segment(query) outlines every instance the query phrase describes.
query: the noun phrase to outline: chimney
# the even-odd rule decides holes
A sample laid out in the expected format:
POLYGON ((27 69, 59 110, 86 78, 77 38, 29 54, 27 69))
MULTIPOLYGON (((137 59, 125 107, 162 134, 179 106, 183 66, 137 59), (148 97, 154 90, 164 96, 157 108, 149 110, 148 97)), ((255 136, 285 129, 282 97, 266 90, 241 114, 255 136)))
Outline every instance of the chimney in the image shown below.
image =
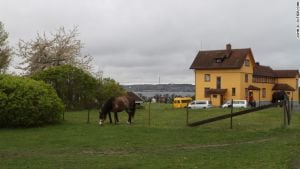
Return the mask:
POLYGON ((257 63, 255 64, 259 66, 261 64, 259 62, 255 62, 257 63))
POLYGON ((226 51, 225 58, 229 58, 231 54, 232 50, 231 52, 231 44, 226 44, 226 51))
POLYGON ((226 44, 226 49, 229 54, 231 50, 231 44, 226 44))

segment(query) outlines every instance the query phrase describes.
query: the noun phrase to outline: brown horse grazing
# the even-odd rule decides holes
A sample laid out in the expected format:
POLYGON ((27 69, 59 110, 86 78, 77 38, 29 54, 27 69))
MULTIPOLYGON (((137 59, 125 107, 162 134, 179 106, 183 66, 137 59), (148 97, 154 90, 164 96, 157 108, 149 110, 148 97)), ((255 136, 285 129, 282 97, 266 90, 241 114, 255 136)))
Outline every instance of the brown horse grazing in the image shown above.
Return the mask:
POLYGON ((287 119, 288 125, 290 125, 291 117, 290 104, 289 98, 287 94, 283 91, 282 90, 280 91, 274 92, 272 95, 272 102, 273 104, 278 103, 280 104, 280 107, 284 106, 284 111, 286 111, 287 115, 287 119))
POLYGON ((131 120, 134 116, 135 112, 135 101, 132 97, 126 96, 121 96, 117 97, 113 97, 107 100, 103 105, 100 112, 99 113, 99 125, 102 125, 104 122, 108 113, 110 122, 111 124, 112 122, 110 111, 114 113, 114 117, 115 123, 116 124, 119 122, 118 115, 117 113, 125 110, 127 112, 128 116, 128 124, 131 124, 131 120))
POLYGON ((285 92, 281 90, 281 91, 274 92, 272 95, 272 101, 270 101, 274 104, 275 103, 282 102, 284 100, 288 101, 289 100, 288 96, 285 92))

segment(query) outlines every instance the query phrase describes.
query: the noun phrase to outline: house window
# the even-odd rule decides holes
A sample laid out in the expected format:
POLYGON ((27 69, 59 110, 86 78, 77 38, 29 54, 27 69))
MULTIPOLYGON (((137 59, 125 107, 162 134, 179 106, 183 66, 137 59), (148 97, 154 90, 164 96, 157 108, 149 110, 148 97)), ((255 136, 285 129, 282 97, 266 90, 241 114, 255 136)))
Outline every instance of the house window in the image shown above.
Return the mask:
POLYGON ((234 88, 232 88, 232 96, 235 96, 236 94, 236 89, 234 88))
POLYGON ((217 77, 216 82, 216 89, 221 89, 221 77, 217 77))
POLYGON ((262 88, 262 98, 266 98, 266 88, 262 88))
POLYGON ((267 77, 253 76, 252 82, 253 81, 255 83, 269 83, 274 84, 275 82, 275 78, 271 77, 267 77))
POLYGON ((265 77, 263 77, 263 83, 267 83, 267 78, 265 77))
POLYGON ((257 77, 253 77, 252 82, 255 83, 257 82, 257 77))
POLYGON ((204 97, 207 98, 209 97, 208 90, 211 88, 204 88, 204 97))
POLYGON ((210 82, 210 74, 205 74, 204 79, 205 82, 210 82))
POLYGON ((222 57, 219 57, 215 58, 215 62, 218 63, 222 63, 226 57, 226 56, 222 57))
POLYGON ((249 59, 245 59, 244 64, 246 66, 250 66, 250 60, 249 59))
POLYGON ((222 63, 222 59, 221 58, 217 58, 216 61, 216 63, 222 63))
POLYGON ((245 77, 245 82, 248 83, 248 74, 246 72, 245 77))

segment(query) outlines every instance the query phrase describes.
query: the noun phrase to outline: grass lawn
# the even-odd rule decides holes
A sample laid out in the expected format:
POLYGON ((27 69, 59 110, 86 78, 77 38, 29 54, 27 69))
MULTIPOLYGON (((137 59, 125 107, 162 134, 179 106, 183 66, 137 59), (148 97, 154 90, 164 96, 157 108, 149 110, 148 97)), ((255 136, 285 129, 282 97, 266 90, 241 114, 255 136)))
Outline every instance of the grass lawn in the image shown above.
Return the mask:
MULTIPOLYGON (((184 109, 172 109, 170 105, 160 104, 151 104, 150 127, 148 119, 148 105, 143 109, 137 110, 134 124, 126 125, 127 114, 123 113, 119 114, 121 123, 117 125, 111 125, 106 122, 103 127, 98 127, 98 111, 91 111, 91 123, 87 124, 87 111, 65 113, 65 121, 57 125, 36 128, 22 129, 0 129, 0 169, 80 169, 84 168, 91 169, 108 168, 121 169, 150 168, 157 169, 161 168, 168 169, 180 168, 195 169, 199 168, 232 169, 282 169, 289 168, 295 159, 300 153, 300 111, 292 114, 292 125, 284 128, 282 118, 282 108, 273 108, 233 118, 233 129, 229 129, 230 120, 228 119, 205 125, 192 128, 186 126, 186 114, 184 109)), ((189 114, 191 122, 221 114, 229 113, 230 109, 213 108, 205 110, 191 110, 189 114)))

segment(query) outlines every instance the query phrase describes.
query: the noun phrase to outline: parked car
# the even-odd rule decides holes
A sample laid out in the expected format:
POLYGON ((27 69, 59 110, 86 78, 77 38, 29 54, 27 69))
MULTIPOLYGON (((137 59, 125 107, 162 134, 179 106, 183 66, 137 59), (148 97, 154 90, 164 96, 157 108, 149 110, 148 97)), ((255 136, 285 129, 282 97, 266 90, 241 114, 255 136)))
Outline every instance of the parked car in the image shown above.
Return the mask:
POLYGON ((188 108, 195 109, 200 109, 211 108, 212 106, 211 101, 205 100, 195 100, 191 102, 188 106, 188 108))
POLYGON ((221 106, 223 107, 221 108, 225 108, 233 106, 235 108, 246 108, 248 107, 248 103, 247 100, 233 100, 233 105, 231 105, 231 100, 229 100, 221 106))

